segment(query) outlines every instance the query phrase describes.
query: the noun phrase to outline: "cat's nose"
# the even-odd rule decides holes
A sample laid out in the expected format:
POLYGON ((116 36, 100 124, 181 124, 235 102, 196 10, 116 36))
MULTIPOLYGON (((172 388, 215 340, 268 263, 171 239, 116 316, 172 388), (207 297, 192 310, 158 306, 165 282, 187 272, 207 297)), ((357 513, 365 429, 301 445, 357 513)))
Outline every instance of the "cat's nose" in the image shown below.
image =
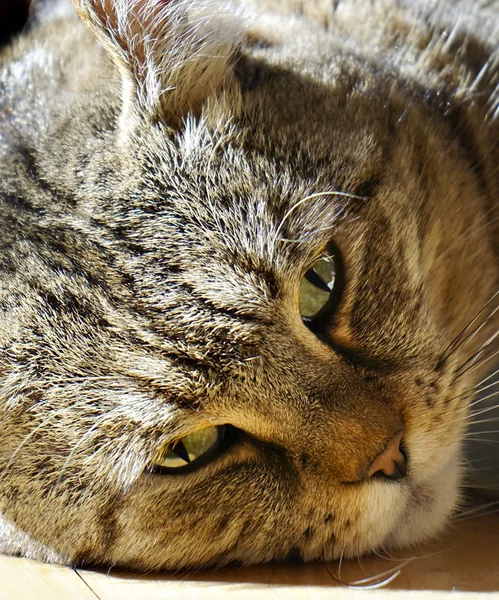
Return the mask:
POLYGON ((396 480, 404 478, 407 472, 407 458, 401 447, 402 440, 404 432, 402 431, 394 436, 383 451, 376 458, 371 465, 368 471, 368 477, 379 476, 383 477, 387 479, 396 480))

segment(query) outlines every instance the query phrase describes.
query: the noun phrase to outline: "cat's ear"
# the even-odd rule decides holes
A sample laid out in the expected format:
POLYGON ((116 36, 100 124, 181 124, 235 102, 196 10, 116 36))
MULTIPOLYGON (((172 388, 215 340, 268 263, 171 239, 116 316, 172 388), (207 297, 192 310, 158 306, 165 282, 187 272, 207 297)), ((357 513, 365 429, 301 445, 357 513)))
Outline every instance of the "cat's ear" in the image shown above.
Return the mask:
POLYGON ((218 1, 193 0, 73 0, 77 12, 99 37, 121 70, 124 84, 124 111, 132 109, 153 120, 162 119, 176 128, 188 112, 198 113, 203 102, 212 94, 230 84, 233 78, 233 65, 238 48, 244 35, 242 21, 218 1))

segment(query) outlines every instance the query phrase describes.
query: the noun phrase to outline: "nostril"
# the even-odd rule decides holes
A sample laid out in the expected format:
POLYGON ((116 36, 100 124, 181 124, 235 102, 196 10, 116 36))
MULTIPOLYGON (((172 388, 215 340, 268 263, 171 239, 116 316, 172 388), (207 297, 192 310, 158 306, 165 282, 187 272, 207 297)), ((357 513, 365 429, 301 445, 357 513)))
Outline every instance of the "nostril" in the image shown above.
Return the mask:
POLYGON ((372 463, 368 471, 368 477, 380 477, 391 480, 399 480, 405 477, 407 473, 407 458, 406 453, 402 446, 402 439, 404 432, 402 431, 395 435, 390 441, 386 447, 372 463))

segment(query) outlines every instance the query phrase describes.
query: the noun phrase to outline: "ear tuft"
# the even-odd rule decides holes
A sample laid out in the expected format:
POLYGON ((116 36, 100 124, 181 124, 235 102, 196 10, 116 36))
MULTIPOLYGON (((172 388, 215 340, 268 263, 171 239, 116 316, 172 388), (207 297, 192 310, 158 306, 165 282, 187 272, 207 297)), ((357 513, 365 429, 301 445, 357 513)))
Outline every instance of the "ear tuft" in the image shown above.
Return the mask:
POLYGON ((162 119, 177 127, 188 112, 198 113, 203 103, 212 93, 225 87, 232 78, 232 67, 239 47, 244 37, 244 28, 240 13, 229 5, 215 1, 197 0, 73 0, 76 10, 102 41, 120 68, 124 77, 125 107, 130 106, 130 99, 141 112, 151 119, 162 119))

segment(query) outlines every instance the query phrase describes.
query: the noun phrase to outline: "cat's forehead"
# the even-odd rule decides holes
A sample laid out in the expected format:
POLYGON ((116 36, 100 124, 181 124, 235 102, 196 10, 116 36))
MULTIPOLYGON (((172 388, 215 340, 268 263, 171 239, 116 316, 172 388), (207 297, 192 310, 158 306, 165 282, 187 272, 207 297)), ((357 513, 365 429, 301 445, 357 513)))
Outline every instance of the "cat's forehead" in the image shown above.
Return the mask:
POLYGON ((130 211, 142 213, 145 218, 132 221, 138 228, 151 226, 148 233, 153 238, 169 236, 172 241, 181 236, 184 249, 189 247, 193 254, 209 248, 219 261, 224 255, 235 262, 242 257, 266 257, 279 269, 284 268, 286 260, 297 263, 312 259, 334 234, 334 230, 344 222, 363 214, 371 201, 372 185, 378 178, 380 149, 370 134, 361 134, 351 141, 334 135, 335 128, 330 128, 329 135, 318 136, 317 126, 303 125, 312 130, 299 139, 284 131, 275 133, 276 125, 263 121, 250 128, 244 120, 236 123, 229 121, 214 131, 206 121, 191 119, 181 133, 171 137, 158 133, 155 145, 145 142, 147 160, 143 159, 140 189, 134 191, 130 211), (332 152, 331 143, 336 143, 338 147, 332 152))
POLYGON ((319 254, 343 222, 359 212, 359 207, 353 203, 367 203, 369 199, 347 192, 339 191, 324 178, 303 178, 296 175, 289 166, 279 166, 271 161, 254 159, 240 148, 228 147, 217 156, 214 152, 205 160, 200 149, 193 154, 183 154, 182 169, 173 168, 165 161, 150 176, 146 191, 141 191, 131 208, 135 215, 141 214, 142 218, 135 219, 132 234, 142 244, 162 248, 171 265, 176 263, 186 270, 222 269, 222 265, 229 265, 243 277, 252 272, 284 272, 302 268, 319 254), (150 203, 157 204, 152 214, 150 203))

